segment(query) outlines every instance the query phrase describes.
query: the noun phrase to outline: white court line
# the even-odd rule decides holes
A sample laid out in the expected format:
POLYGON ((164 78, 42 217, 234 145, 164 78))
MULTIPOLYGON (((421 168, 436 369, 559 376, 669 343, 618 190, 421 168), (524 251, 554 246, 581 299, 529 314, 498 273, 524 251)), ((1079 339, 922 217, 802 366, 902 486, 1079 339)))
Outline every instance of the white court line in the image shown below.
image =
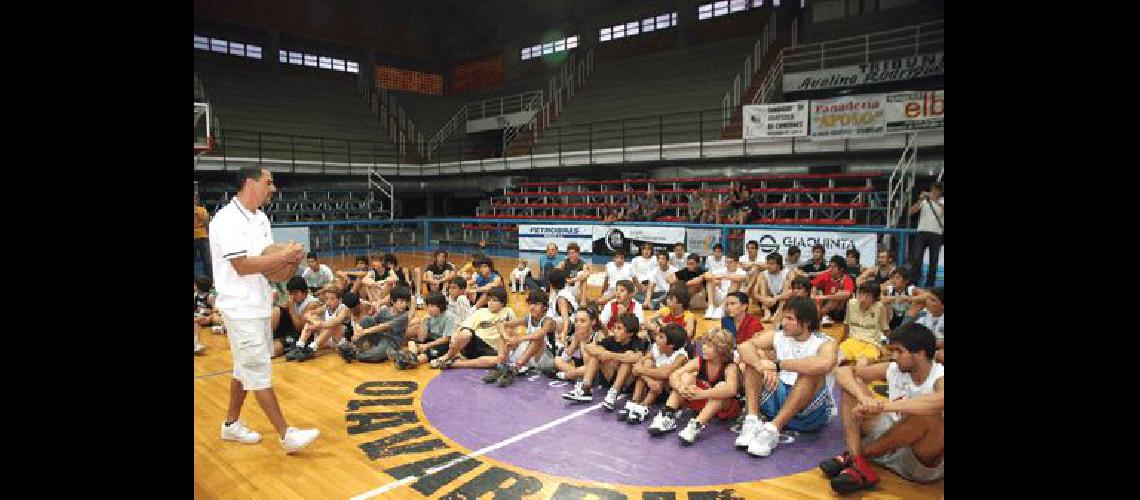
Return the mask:
POLYGON ((350 500, 365 500, 416 481, 423 477, 429 476, 462 462, 491 452, 552 428, 601 407, 603 403, 599 403, 580 410, 514 436, 438 466, 426 470, 424 476, 410 476, 366 492, 353 496, 350 500))

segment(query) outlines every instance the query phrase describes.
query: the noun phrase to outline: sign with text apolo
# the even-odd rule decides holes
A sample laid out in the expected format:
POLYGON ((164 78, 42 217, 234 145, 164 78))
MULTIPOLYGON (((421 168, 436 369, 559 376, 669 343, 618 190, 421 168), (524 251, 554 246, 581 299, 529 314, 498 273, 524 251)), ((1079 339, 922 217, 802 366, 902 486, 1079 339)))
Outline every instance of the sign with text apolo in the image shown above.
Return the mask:
POLYGON ((870 137, 881 136, 885 129, 883 95, 879 94, 847 96, 832 99, 812 100, 810 105, 811 115, 811 139, 842 139, 854 137, 870 137))

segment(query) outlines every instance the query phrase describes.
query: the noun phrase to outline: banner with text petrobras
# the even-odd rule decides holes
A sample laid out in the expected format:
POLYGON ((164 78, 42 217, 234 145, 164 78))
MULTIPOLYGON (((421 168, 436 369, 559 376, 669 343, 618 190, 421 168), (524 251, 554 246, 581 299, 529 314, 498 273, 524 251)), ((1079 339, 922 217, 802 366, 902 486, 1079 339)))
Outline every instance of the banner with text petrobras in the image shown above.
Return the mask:
POLYGON ((811 101, 811 139, 841 139, 851 137, 870 137, 883 135, 885 127, 883 105, 883 95, 879 94, 848 96, 811 101))
POLYGON ((796 101, 776 104, 748 105, 743 106, 743 138, 748 139, 755 139, 777 137, 791 137, 806 136, 808 132, 808 101, 796 101))
POLYGON ((776 250, 786 259, 788 247, 797 246, 801 252, 801 263, 805 263, 811 259, 813 245, 822 244, 825 250, 825 259, 830 259, 834 254, 846 258, 846 251, 853 248, 860 252, 860 265, 865 267, 874 265, 877 251, 876 235, 872 233, 857 233, 822 231, 797 231, 754 229, 746 229, 745 234, 745 242, 754 240, 758 242, 761 257, 776 250))
POLYGON ((519 251, 544 251, 548 243, 555 243, 558 247, 558 252, 564 254, 569 243, 578 243, 582 253, 591 253, 592 225, 541 225, 519 224, 518 228, 519 246, 519 251))
POLYGON ((921 129, 944 127, 944 90, 935 91, 920 91, 891 93, 884 96, 885 131, 889 133, 898 132, 905 132, 921 129))
POLYGON ((783 83, 783 92, 787 93, 859 86, 886 82, 925 78, 944 74, 944 52, 937 52, 871 62, 864 64, 831 68, 805 72, 785 73, 783 83))
POLYGON ((637 255, 642 244, 648 242, 654 245, 654 251, 672 251, 674 244, 685 242, 685 235, 686 229, 682 227, 596 225, 592 227, 593 251, 595 255, 612 255, 615 249, 621 248, 625 250, 629 259, 637 255))

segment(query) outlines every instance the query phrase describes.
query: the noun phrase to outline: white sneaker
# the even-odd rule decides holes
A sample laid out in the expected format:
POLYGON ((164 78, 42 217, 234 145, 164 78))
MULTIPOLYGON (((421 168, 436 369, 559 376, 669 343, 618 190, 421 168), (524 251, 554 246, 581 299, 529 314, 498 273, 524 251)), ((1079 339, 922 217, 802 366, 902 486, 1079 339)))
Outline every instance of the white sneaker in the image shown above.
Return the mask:
POLYGON ((421 296, 417 296, 416 298, 418 306, 422 307, 423 306, 425 305, 424 298, 421 296))
POLYGON ((694 418, 688 421, 688 423, 685 428, 680 431, 678 435, 684 445, 691 445, 696 439, 704 428, 704 426, 694 418))
POLYGON ((215 325, 210 328, 212 332, 217 334, 221 334, 225 332, 224 326, 220 325, 215 325))
POLYGON ((707 309, 705 319, 719 319, 723 317, 723 304, 722 306, 712 307, 707 309))
POLYGON ((242 422, 239 420, 228 426, 223 422, 221 429, 221 438, 225 441, 236 441, 245 444, 255 444, 261 442, 261 435, 255 431, 246 428, 242 422))
POLYGON ((197 355, 201 355, 204 351, 206 347, 202 344, 196 344, 194 348, 194 354, 197 355))
POLYGON ((573 402, 592 402, 592 394, 585 394, 582 383, 579 381, 571 391, 562 394, 562 397, 573 402))
POLYGON ((765 422, 756 434, 755 438, 748 447, 747 451, 749 455, 760 457, 768 457, 777 445, 779 440, 779 433, 775 427, 771 422, 765 422))
POLYGON ((749 415, 745 417, 739 434, 734 443, 735 447, 739 449, 747 448, 755 439, 762 425, 762 423, 758 417, 754 415, 749 415))
POLYGON ((287 430, 284 438, 280 439, 281 444, 286 453, 293 453, 302 449, 309 445, 318 437, 320 433, 319 429, 297 429, 290 426, 287 430))
POLYGON ((663 412, 659 412, 654 418, 649 427, 648 431, 651 435, 656 436, 672 431, 676 428, 676 422, 674 417, 665 416, 663 412))
POLYGON ((618 391, 612 388, 607 391, 603 401, 603 406, 605 410, 609 411, 613 411, 617 396, 618 396, 618 391))
POLYGON ((821 322, 821 326, 831 326, 835 323, 834 322, 830 317, 825 315, 822 319, 821 322))

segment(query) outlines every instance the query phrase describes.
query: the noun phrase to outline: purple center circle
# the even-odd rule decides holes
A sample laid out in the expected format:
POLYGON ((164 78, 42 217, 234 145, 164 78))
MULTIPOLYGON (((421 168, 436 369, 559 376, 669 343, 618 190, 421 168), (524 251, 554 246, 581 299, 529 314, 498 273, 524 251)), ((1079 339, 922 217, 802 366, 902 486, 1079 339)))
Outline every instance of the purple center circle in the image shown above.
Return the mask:
MULTIPOLYGON (((755 458, 733 447, 737 435, 729 430, 731 423, 713 419, 692 446, 683 446, 676 431, 652 438, 647 431, 654 409, 643 424, 633 425, 617 421, 615 414, 600 407, 501 446, 503 442, 601 402, 604 396, 604 388, 594 388, 594 404, 572 404, 559 396, 572 388, 572 384, 552 380, 540 375, 521 377, 509 388, 481 382, 486 370, 446 370, 430 381, 423 393, 422 406, 425 416, 437 430, 473 452, 489 447, 496 447, 485 456, 523 469, 578 480, 636 486, 701 486, 747 482, 775 478, 816 468, 818 462, 844 450, 841 422, 836 418, 818 433, 795 433, 785 430, 780 443, 769 458, 755 458)), ((688 419, 680 419, 676 430, 682 429, 688 419)), ((619 398, 616 408, 620 410, 626 401, 619 398)))

